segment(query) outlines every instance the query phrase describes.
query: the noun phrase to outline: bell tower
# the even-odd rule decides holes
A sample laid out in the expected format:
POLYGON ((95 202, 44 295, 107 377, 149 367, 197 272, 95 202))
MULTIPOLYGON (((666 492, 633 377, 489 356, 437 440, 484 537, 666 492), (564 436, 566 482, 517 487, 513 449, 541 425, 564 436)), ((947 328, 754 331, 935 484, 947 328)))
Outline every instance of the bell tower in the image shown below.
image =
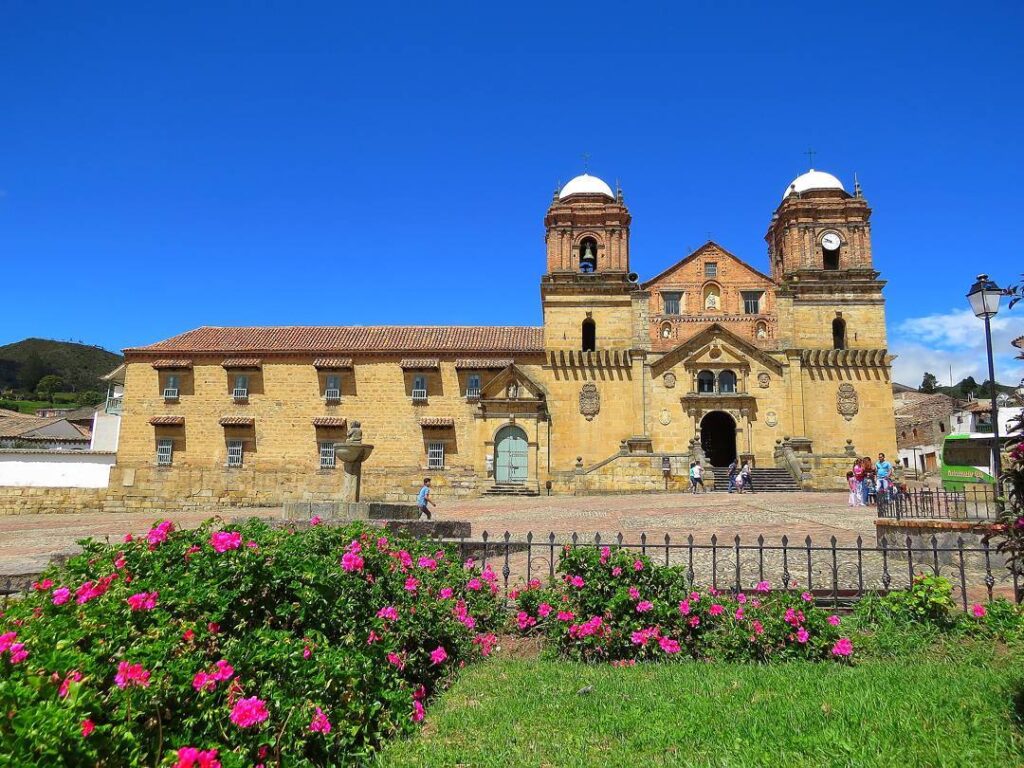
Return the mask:
POLYGON ((789 347, 816 349, 883 349, 887 347, 882 290, 884 285, 873 265, 870 225, 871 210, 863 196, 859 183, 855 181, 853 194, 848 193, 839 179, 828 173, 812 169, 798 177, 790 184, 772 217, 766 237, 772 277, 779 285, 778 300, 780 340, 789 347))
POLYGON ((546 270, 541 282, 546 349, 570 352, 593 352, 632 349, 639 337, 634 322, 633 302, 638 291, 637 278, 629 269, 629 235, 631 218, 620 189, 616 193, 601 179, 585 173, 574 178, 556 191, 545 216, 546 270))

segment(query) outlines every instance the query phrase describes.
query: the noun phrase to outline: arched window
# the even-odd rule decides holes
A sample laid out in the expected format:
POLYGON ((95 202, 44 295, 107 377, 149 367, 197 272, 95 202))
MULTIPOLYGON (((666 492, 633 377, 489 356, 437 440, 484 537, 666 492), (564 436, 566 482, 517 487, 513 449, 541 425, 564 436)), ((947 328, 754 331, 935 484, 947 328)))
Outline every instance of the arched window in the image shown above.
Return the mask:
POLYGON ((582 351, 587 352, 596 350, 596 324, 592 318, 586 318, 582 324, 582 351))
POLYGON ((711 371, 706 370, 698 372, 697 381, 698 393, 707 394, 714 393, 715 389, 715 376, 711 371))
POLYGON ((582 273, 591 273, 597 270, 597 243, 595 239, 591 237, 587 237, 582 239, 579 245, 579 268, 582 273))
POLYGON ((725 370, 720 373, 718 378, 719 384, 719 393, 735 393, 736 391, 737 378, 734 372, 730 370, 725 370))
POLYGON ((839 350, 846 349, 846 322, 841 318, 835 318, 832 323, 833 348, 839 350))

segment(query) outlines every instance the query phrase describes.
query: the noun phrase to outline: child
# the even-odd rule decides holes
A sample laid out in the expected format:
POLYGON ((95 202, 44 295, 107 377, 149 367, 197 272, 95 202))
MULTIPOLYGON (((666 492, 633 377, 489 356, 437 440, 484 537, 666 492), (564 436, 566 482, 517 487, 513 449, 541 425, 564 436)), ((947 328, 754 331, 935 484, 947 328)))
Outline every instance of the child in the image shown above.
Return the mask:
POLYGON ((858 483, 852 471, 848 471, 846 476, 849 489, 849 493, 848 506, 853 507, 859 504, 858 483))

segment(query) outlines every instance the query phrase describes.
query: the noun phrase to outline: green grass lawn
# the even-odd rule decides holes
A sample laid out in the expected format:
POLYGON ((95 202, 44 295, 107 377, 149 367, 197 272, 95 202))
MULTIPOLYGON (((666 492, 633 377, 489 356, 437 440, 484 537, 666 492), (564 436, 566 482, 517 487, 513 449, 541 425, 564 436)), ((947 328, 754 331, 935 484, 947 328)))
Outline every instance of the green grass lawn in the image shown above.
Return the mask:
MULTIPOLYGON (((54 408, 75 408, 79 407, 77 403, 73 402, 52 402, 44 400, 5 400, 8 404, 12 403, 16 406, 19 413, 26 414, 35 414, 39 409, 54 408)), ((74 397, 74 393, 61 393, 58 397, 66 397, 70 399, 74 397)))
POLYGON ((593 766, 1024 766, 1024 747, 1016 719, 1014 695, 1024 676, 1020 658, 987 654, 920 655, 908 660, 869 660, 850 668, 832 664, 791 663, 768 666, 693 663, 613 668, 554 661, 496 660, 472 667, 429 709, 426 727, 415 739, 391 743, 379 756, 377 766, 593 766))

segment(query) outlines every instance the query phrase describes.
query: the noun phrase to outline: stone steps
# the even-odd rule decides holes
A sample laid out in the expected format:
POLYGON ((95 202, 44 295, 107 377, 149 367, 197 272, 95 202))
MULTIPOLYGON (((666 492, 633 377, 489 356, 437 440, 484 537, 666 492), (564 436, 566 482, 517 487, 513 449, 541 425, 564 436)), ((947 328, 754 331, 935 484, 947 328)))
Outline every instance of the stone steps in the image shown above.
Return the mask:
POLYGON ((539 495, 539 491, 536 487, 523 484, 505 483, 496 483, 483 492, 484 496, 534 497, 539 495))
MULTIPOLYGON (((782 468, 755 468, 751 470, 753 489, 755 493, 762 492, 795 492, 801 490, 800 486, 788 471, 782 468)), ((715 492, 725 492, 728 488, 728 469, 723 467, 708 467, 715 479, 715 492)))

